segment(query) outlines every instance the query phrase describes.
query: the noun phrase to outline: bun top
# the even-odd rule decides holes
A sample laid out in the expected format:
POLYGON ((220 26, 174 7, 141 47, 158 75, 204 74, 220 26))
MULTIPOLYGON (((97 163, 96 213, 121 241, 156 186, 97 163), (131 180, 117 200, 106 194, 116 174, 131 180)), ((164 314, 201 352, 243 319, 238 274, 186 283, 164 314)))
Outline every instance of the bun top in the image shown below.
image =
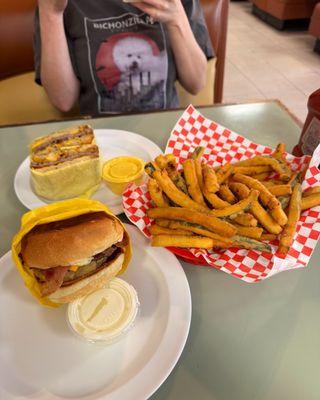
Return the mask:
POLYGON ((46 269, 59 266, 84 265, 90 262, 92 257, 110 247, 123 239, 124 230, 119 222, 102 212, 96 212, 57 222, 50 223, 38 226, 31 230, 23 239, 21 253, 24 263, 29 267, 33 268, 46 269))

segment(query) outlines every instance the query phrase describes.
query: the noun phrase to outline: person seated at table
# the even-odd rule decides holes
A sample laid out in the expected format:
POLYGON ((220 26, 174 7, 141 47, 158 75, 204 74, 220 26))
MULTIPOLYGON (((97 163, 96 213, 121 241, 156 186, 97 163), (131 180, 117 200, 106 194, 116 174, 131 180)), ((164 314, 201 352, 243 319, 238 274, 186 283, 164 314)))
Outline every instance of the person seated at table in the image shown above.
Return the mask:
POLYGON ((43 85, 52 103, 62 111, 69 111, 78 101, 81 114, 94 115, 102 115, 106 113, 162 109, 178 107, 178 99, 174 84, 177 78, 188 92, 195 94, 203 88, 206 78, 207 60, 214 56, 204 19, 198 0, 144 0, 138 3, 131 4, 118 0, 39 0, 35 21, 35 38, 34 42, 35 58, 36 82, 43 85))

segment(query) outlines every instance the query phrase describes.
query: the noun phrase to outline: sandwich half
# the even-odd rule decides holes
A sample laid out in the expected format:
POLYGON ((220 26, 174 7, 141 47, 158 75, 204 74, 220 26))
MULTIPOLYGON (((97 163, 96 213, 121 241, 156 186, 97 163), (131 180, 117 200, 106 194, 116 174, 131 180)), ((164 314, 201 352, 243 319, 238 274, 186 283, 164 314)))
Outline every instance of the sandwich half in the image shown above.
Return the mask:
POLYGON ((98 185, 101 179, 101 164, 99 154, 99 149, 95 142, 94 132, 90 126, 86 125, 82 125, 74 128, 68 128, 37 139, 30 144, 30 165, 32 185, 36 194, 49 200, 59 200, 76 197, 83 194, 98 185))

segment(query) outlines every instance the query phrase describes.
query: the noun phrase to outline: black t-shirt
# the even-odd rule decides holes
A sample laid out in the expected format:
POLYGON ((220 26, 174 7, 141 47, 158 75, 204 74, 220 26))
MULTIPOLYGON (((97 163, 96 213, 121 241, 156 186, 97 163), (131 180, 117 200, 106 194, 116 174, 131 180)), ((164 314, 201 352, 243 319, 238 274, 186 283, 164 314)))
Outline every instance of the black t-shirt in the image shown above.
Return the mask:
MULTIPOLYGON (((74 71, 80 82, 80 110, 82 114, 101 115, 105 113, 173 108, 179 105, 174 83, 178 78, 173 56, 165 26, 155 21, 149 16, 132 5, 121 0, 69 0, 68 5, 64 13, 64 25, 74 71)), ((214 56, 201 8, 197 0, 182 0, 187 15, 193 32, 197 41, 208 59, 214 56)), ((37 11, 35 21, 35 36, 34 41, 36 80, 40 84, 40 70, 41 44, 39 28, 39 17, 37 11)))

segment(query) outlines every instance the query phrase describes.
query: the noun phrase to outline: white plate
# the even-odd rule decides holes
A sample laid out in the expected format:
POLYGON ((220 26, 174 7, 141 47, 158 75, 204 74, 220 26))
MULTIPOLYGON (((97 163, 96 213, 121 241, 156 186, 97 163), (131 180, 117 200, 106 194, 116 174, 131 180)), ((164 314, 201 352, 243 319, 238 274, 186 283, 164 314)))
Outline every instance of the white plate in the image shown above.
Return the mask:
MULTIPOLYGON (((127 131, 108 129, 94 129, 97 144, 98 144, 102 158, 106 160, 114 157, 126 155, 139 157, 145 161, 149 161, 162 153, 161 149, 154 143, 148 139, 140 135, 127 131)), ((44 205, 51 202, 37 196, 33 191, 31 186, 29 164, 29 156, 22 163, 19 167, 15 176, 14 183, 14 188, 17 196, 23 205, 30 209, 33 209, 44 205)), ((117 196, 110 191, 102 181, 99 188, 91 198, 100 201, 108 206, 114 214, 119 214, 123 212, 122 203, 122 196, 117 196)))
POLYGON ((136 288, 141 305, 139 314, 132 330, 118 342, 106 347, 84 342, 75 337, 68 328, 66 320, 66 305, 54 310, 40 306, 24 286, 21 278, 13 265, 10 252, 0 259, 0 398, 4 400, 13 399, 67 399, 140 400, 147 399, 165 380, 178 360, 187 339, 191 317, 191 298, 188 283, 181 265, 171 253, 164 249, 150 247, 148 240, 141 235, 137 228, 126 225, 133 242, 134 257, 128 269, 121 277, 136 288))

